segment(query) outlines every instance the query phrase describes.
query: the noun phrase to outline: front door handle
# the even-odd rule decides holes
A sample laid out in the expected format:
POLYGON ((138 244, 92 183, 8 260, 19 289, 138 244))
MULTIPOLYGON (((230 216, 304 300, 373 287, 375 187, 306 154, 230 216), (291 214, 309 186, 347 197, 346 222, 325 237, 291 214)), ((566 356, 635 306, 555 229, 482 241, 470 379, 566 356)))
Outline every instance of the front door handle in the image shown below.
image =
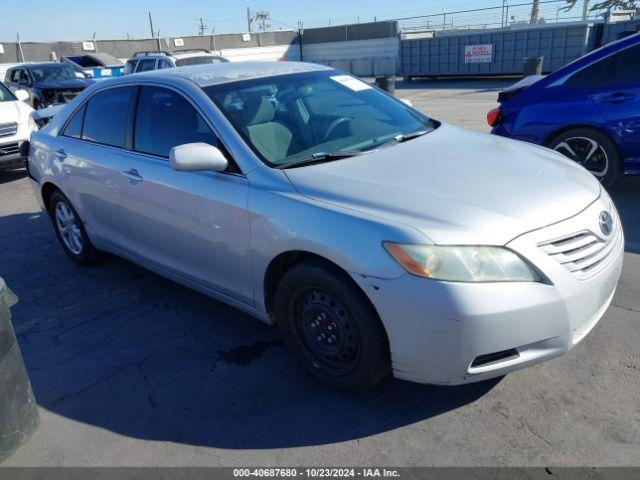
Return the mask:
POLYGON ((143 178, 139 173, 137 169, 132 168, 126 171, 121 172, 123 176, 130 180, 132 184, 134 184, 143 181, 143 178))

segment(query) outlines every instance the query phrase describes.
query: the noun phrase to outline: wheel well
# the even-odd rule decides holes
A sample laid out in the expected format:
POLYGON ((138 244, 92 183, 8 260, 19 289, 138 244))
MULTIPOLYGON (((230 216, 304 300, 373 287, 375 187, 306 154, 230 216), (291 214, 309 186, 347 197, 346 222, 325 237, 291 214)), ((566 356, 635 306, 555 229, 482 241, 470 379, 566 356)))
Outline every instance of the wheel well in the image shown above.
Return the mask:
POLYGON ((596 131, 602 134, 607 136, 617 147, 617 142, 605 131, 599 128, 592 125, 573 125, 561 128, 549 134, 545 139, 542 146, 549 147, 553 139, 571 130, 580 129, 586 129, 596 131))
MULTIPOLYGON (((265 305, 270 316, 273 315, 275 308, 275 296, 278 284, 287 271, 288 271, 296 265, 303 262, 314 262, 320 264, 342 276, 359 290, 370 303, 372 303, 366 294, 347 272, 347 271, 332 261, 319 255, 305 251, 289 251, 280 254, 273 259, 267 268, 264 279, 264 285, 265 305)), ((374 312, 376 307, 372 305, 374 312)))
POLYGON ((51 197, 52 196, 54 192, 58 190, 58 188, 52 183, 47 182, 42 186, 41 193, 43 202, 48 213, 49 209, 49 204, 51 197))

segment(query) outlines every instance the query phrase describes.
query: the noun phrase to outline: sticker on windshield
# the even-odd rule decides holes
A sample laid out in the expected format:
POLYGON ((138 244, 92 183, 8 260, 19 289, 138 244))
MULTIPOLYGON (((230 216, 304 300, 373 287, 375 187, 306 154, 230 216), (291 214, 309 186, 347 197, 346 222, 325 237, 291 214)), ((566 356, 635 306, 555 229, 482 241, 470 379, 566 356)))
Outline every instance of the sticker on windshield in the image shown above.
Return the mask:
POLYGON ((330 77, 333 80, 356 92, 374 88, 372 86, 360 80, 355 78, 348 75, 338 75, 330 77))

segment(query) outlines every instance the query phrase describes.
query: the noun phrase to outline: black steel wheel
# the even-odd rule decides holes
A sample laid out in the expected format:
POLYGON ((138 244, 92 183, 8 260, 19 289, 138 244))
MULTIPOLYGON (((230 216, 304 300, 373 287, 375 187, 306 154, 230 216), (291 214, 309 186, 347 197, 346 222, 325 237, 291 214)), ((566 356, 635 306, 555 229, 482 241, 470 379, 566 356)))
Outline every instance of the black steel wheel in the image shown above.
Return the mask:
POLYGON ((359 336, 356 325, 349 311, 336 296, 322 289, 309 287, 298 290, 294 302, 296 327, 304 345, 304 353, 316 369, 323 369, 329 373, 335 374, 348 373, 358 361, 359 351, 359 336))
POLYGON ((337 389, 349 391, 362 391, 371 388, 390 373, 390 358, 386 334, 375 310, 364 294, 347 275, 329 263, 321 262, 310 262, 297 265, 284 274, 276 290, 276 318, 279 329, 285 341, 304 367, 325 384, 337 389))

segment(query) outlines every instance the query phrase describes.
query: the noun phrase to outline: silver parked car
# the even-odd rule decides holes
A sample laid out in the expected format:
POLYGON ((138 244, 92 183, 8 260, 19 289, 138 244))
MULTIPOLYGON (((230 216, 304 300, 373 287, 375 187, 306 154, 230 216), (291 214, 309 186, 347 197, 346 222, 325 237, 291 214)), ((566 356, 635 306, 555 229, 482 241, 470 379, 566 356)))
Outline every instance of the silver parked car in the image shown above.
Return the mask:
POLYGON ((306 368, 321 380, 340 389, 366 390, 389 374, 420 383, 457 384, 495 377, 565 353, 586 336, 610 305, 621 270, 624 240, 619 218, 607 193, 586 170, 551 150, 442 124, 356 78, 327 67, 307 64, 246 62, 172 69, 106 80, 85 91, 32 137, 28 168, 38 200, 51 217, 57 236, 68 255, 81 265, 95 261, 99 250, 114 253, 277 325, 288 345, 306 368))

